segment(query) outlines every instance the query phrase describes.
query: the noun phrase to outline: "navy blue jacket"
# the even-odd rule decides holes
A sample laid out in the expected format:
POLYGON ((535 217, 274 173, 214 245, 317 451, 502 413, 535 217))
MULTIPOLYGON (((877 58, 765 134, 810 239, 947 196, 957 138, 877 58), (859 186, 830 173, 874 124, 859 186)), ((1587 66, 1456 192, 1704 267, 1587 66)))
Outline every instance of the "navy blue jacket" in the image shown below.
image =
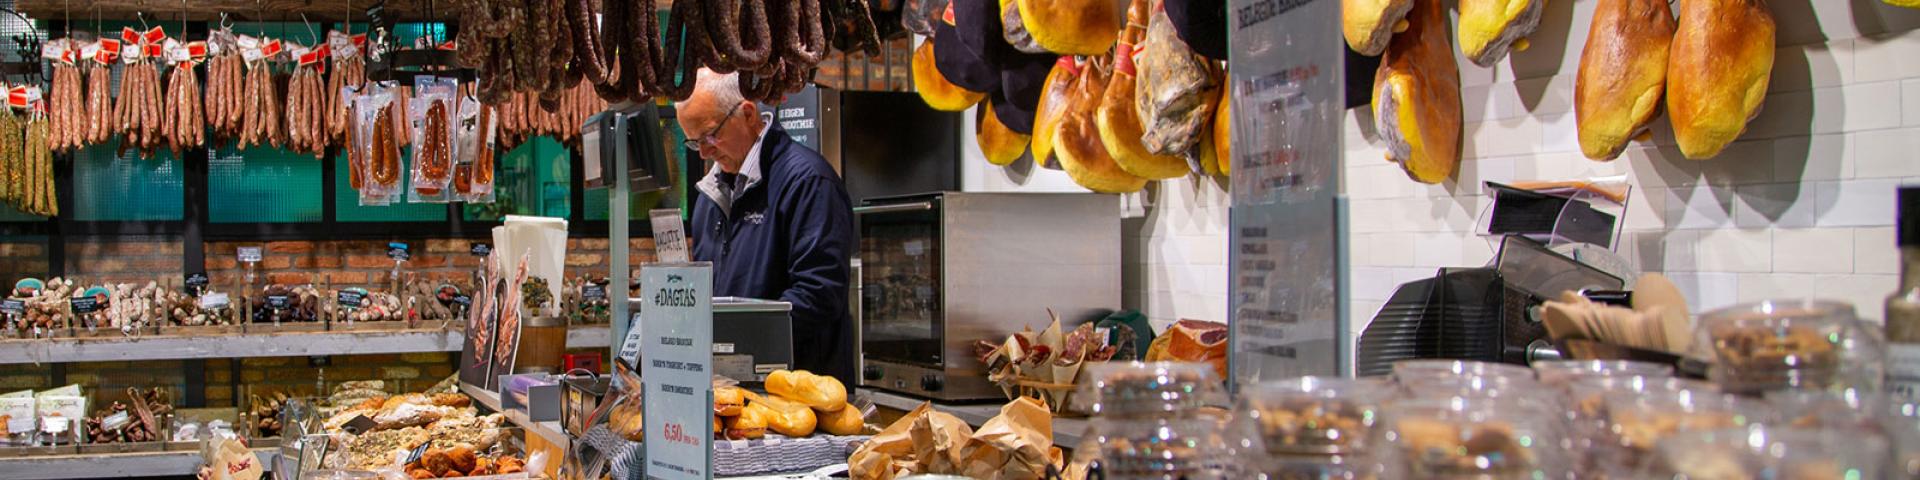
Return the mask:
POLYGON ((761 179, 747 186, 728 209, 712 198, 711 179, 695 201, 689 233, 693 241, 693 259, 714 262, 714 295, 783 300, 792 303, 794 367, 836 377, 849 386, 856 384, 855 326, 848 310, 850 261, 855 255, 856 235, 851 204, 842 179, 819 153, 793 141, 786 132, 776 126, 769 128, 756 159, 761 179))

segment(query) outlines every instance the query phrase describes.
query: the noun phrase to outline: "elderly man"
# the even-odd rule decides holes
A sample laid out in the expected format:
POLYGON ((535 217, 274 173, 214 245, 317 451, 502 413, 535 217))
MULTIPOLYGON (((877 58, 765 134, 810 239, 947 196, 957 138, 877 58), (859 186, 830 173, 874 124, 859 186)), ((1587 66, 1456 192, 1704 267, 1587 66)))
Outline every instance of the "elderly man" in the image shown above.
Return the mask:
POLYGON ((677 119, 686 139, 686 147, 715 164, 697 186, 700 193, 694 207, 690 231, 694 260, 714 262, 714 295, 783 300, 792 303, 794 367, 836 377, 849 386, 856 383, 855 327, 847 306, 850 264, 856 239, 850 202, 841 178, 820 154, 794 141, 740 93, 738 76, 701 70, 692 97, 677 104, 677 119))

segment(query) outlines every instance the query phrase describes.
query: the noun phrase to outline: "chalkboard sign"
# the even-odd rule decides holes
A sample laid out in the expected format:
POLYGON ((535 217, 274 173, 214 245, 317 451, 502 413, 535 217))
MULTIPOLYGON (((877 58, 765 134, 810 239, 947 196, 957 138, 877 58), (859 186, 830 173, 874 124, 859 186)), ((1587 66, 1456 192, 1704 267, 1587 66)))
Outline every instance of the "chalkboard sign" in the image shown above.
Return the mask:
POLYGON ((491 255, 493 248, 489 243, 481 242, 474 242, 470 244, 470 255, 478 257, 485 257, 491 255))
POLYGON ((195 272, 185 275, 185 281, 187 294, 198 297, 210 283, 210 279, 205 272, 195 272))
POLYGON ((472 304, 472 300, 470 296, 466 295, 457 295, 453 297, 452 302, 460 305, 470 307, 472 304))
POLYGON ((363 307, 365 299, 366 293, 352 289, 344 289, 337 292, 337 302, 339 306, 344 308, 355 309, 363 307))
POLYGON ((82 296, 70 298, 70 304, 74 313, 81 314, 94 313, 104 308, 105 304, 96 297, 90 296, 82 296))
POLYGON ((238 247, 238 261, 247 263, 258 262, 262 260, 262 251, 261 247, 238 247))
POLYGON ((361 433, 373 431, 371 430, 379 425, 372 419, 364 415, 359 415, 343 424, 341 428, 348 433, 357 435, 361 433))
POLYGON ((408 244, 400 242, 392 242, 388 244, 388 256, 397 261, 407 261, 410 257, 408 244))
POLYGON ((589 282, 582 286, 582 295, 585 299, 594 300, 602 300, 607 297, 606 286, 598 283, 589 282))
POLYGON ((290 298, 286 295, 270 295, 265 297, 266 303, 269 308, 277 310, 284 310, 290 308, 290 298))
POLYGON ((0 301, 0 313, 19 316, 25 314, 25 305, 24 300, 18 299, 6 299, 0 301))

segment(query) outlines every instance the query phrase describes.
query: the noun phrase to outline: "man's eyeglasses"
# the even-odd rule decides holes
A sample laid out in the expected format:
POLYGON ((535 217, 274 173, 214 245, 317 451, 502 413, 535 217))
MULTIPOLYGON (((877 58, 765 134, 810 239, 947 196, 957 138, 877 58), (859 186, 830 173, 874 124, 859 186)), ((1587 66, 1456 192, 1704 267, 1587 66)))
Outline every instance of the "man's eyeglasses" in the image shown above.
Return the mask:
POLYGON ((719 123, 705 134, 697 137, 690 137, 682 142, 686 148, 695 152, 702 150, 702 146, 709 144, 717 144, 717 139, 715 136, 738 110, 743 103, 736 103, 725 115, 719 123))

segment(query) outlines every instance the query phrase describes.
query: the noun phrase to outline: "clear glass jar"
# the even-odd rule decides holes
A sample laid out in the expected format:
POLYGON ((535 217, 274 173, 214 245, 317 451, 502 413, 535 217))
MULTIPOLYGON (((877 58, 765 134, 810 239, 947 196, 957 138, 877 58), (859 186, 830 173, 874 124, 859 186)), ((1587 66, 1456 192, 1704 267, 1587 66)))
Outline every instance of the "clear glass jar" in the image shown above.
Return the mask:
POLYGON ((1743 428, 1684 432, 1661 440, 1637 478, 1738 479, 1892 479, 1887 470, 1891 458, 1889 444, 1882 435, 1854 429, 1806 429, 1755 425, 1743 428))
POLYGON ((1403 384, 1437 378, 1456 377, 1499 377, 1522 378, 1530 380, 1535 378, 1534 371, 1524 366, 1468 360, 1438 359, 1421 359, 1395 362, 1392 367, 1392 374, 1395 380, 1403 384))
POLYGON ((1666 377, 1673 376, 1673 366, 1655 363, 1618 360, 1563 360, 1533 362, 1531 368, 1536 372, 1541 383, 1558 388, 1571 383, 1578 378, 1598 376, 1621 376, 1666 377))
POLYGON ((1563 423, 1552 414, 1514 407, 1509 401, 1455 397, 1441 400, 1412 400, 1393 403, 1382 409, 1382 422, 1375 441, 1378 470, 1383 478, 1484 480, 1507 479, 1569 479, 1575 470, 1563 423))
POLYGON ((1161 362, 1110 362, 1088 365, 1086 373, 1091 380, 1082 387, 1081 396, 1089 400, 1095 416, 1114 419, 1140 419, 1197 414, 1203 407, 1227 405, 1228 397, 1223 383, 1215 374, 1211 366, 1203 363, 1161 362))
POLYGON ((1794 389, 1862 388, 1878 392, 1884 370, 1885 345, 1876 329, 1857 320, 1851 306, 1840 302, 1820 300, 1772 300, 1723 308, 1702 315, 1696 330, 1693 356, 1712 360, 1709 377, 1728 393, 1757 394, 1773 390, 1794 389))
POLYGON ((1260 384, 1243 390, 1231 425, 1246 439, 1250 452, 1246 465, 1270 479, 1346 479, 1373 478, 1367 467, 1373 430, 1377 423, 1380 404, 1397 395, 1397 389, 1382 378, 1350 379, 1307 376, 1260 384))

